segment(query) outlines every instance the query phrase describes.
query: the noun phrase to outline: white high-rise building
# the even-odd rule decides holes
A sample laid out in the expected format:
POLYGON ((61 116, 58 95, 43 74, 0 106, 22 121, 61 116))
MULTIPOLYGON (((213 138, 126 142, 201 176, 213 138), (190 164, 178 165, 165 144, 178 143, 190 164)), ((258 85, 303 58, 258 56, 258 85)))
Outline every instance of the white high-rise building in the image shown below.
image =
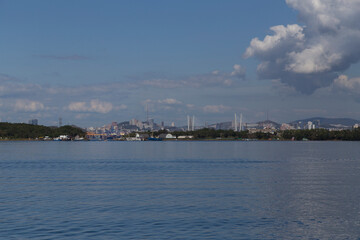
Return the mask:
POLYGON ((239 131, 242 131, 242 114, 240 114, 239 125, 239 131))
POLYGON ((237 116, 235 112, 234 117, 234 130, 236 133, 237 129, 237 116))
POLYGON ((188 121, 187 126, 187 130, 190 131, 192 130, 192 118, 189 116, 187 116, 187 123, 188 121))
POLYGON ((315 124, 314 124, 310 121, 309 120, 306 126, 306 127, 308 130, 315 129, 315 124))
POLYGON ((188 114, 187 119, 187 130, 190 131, 194 131, 195 129, 195 116, 190 117, 188 114))

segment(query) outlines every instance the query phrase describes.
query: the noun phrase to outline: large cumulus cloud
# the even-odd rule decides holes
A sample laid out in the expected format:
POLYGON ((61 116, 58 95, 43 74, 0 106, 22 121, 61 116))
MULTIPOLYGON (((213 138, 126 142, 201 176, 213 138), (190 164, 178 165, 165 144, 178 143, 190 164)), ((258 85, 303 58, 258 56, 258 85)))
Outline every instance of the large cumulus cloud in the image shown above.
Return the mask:
POLYGON ((283 25, 271 27, 272 35, 268 35, 262 40, 254 38, 244 54, 245 58, 254 57, 260 60, 257 70, 260 78, 265 79, 279 79, 287 85, 295 87, 298 91, 309 94, 318 88, 329 86, 339 74, 347 69, 353 64, 359 61, 360 57, 360 11, 360 0, 286 0, 287 4, 299 12, 299 19, 304 25, 302 26, 295 24, 285 26, 283 25))

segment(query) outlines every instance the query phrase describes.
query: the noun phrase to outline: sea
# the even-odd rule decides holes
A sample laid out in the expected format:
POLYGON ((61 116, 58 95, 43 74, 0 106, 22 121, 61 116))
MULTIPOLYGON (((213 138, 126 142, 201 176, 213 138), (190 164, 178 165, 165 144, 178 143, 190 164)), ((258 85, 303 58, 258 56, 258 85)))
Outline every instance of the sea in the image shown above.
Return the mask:
POLYGON ((0 239, 360 239, 360 143, 335 141, 312 142, 256 141, 192 141, 134 142, 69 142, 1 141, 0 146, 0 239))

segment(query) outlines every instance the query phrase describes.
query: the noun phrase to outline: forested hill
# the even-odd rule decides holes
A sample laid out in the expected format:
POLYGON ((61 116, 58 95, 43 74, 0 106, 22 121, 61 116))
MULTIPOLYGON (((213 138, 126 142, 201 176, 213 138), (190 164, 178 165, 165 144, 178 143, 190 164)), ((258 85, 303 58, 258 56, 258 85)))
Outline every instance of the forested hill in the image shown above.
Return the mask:
POLYGON ((39 125, 35 125, 20 123, 12 123, 0 122, 0 139, 34 139, 43 137, 48 136, 52 138, 57 137, 60 135, 69 135, 70 137, 74 137, 78 135, 82 137, 86 134, 83 130, 77 127, 66 125, 68 126, 56 127, 50 127, 39 125))

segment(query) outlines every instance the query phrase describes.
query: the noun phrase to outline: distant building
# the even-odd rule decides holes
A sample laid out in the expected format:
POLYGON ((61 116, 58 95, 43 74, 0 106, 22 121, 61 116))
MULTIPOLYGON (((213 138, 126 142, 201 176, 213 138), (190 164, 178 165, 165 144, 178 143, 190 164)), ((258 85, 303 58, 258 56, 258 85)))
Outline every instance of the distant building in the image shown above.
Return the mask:
POLYGON ((187 116, 187 131, 194 131, 195 129, 195 116, 192 116, 192 118, 189 116, 187 116))
POLYGON ((151 136, 149 134, 145 133, 136 133, 136 134, 135 138, 139 139, 143 141, 149 138, 151 136))
POLYGON ((136 119, 131 119, 129 123, 129 125, 131 125, 135 126, 140 122, 136 119))
POLYGON ((28 121, 28 124, 34 125, 38 125, 38 119, 32 119, 28 121))
POLYGON ((178 139, 191 139, 194 137, 190 135, 191 136, 178 136, 178 139))
POLYGON ((310 130, 315 129, 315 124, 314 124, 310 121, 309 120, 306 126, 306 129, 310 130))
POLYGON ((285 123, 283 123, 282 125, 281 123, 280 130, 291 130, 295 128, 289 124, 285 123))
POLYGON ((154 119, 150 119, 147 121, 150 128, 153 129, 154 127, 154 119))
POLYGON ((165 134, 161 134, 160 133, 159 138, 166 139, 176 139, 176 136, 173 135, 169 133, 165 134))

